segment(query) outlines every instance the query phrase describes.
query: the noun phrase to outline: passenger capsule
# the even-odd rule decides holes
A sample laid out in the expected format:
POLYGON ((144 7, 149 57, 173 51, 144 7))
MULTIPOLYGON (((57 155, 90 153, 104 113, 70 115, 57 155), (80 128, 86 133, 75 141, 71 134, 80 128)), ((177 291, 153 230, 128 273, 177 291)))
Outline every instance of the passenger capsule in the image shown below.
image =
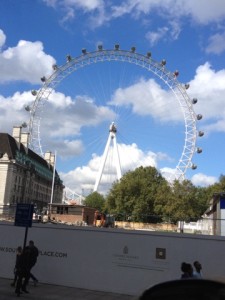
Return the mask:
POLYGON ((198 146, 197 151, 198 154, 202 153, 202 148, 199 148, 198 146))
POLYGON ((67 55, 66 59, 67 57, 67 62, 70 62, 72 59, 71 55, 67 55))
POLYGON ((35 96, 37 95, 37 91, 36 90, 32 90, 31 93, 34 97, 35 96))
POLYGON ((201 120, 203 116, 200 114, 197 115, 197 120, 201 120))

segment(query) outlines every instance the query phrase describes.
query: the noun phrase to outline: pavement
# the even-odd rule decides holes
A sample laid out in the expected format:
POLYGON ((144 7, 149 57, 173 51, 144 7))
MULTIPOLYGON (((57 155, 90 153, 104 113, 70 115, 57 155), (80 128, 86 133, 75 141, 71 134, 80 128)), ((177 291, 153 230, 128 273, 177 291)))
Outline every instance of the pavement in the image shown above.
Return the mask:
POLYGON ((31 283, 28 287, 29 294, 22 293, 19 298, 15 293, 15 288, 11 287, 12 279, 0 278, 0 300, 16 299, 31 300, 29 299, 36 300, 75 300, 107 300, 136 300, 139 298, 132 296, 106 292, 89 290, 77 288, 69 287, 39 283, 35 286, 31 283))

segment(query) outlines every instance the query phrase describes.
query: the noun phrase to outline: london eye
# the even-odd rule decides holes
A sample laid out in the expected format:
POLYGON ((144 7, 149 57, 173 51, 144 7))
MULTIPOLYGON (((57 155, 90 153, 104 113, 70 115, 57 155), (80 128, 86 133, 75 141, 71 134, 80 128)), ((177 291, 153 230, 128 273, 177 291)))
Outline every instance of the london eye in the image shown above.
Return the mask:
MULTIPOLYGON (((197 123, 202 118, 201 114, 194 113, 194 106, 197 102, 196 98, 191 99, 187 92, 190 84, 184 84, 178 81, 179 74, 177 70, 169 71, 166 66, 166 60, 157 61, 153 59, 151 53, 139 54, 134 46, 129 50, 121 50, 117 43, 113 49, 106 50, 100 44, 95 51, 89 52, 84 48, 78 57, 67 55, 65 64, 59 65, 54 65, 52 75, 41 78, 42 86, 36 90, 31 90, 35 100, 25 108, 31 114, 28 127, 29 133, 29 148, 43 156, 47 138, 43 138, 45 132, 43 121, 50 112, 46 110, 47 104, 56 91, 70 95, 79 105, 84 104, 84 110, 88 111, 95 104, 99 111, 102 110, 102 122, 81 122, 79 130, 73 135, 82 140, 82 148, 91 149, 90 145, 96 146, 97 140, 105 131, 105 136, 102 140, 103 145, 98 151, 98 170, 92 190, 97 190, 106 168, 106 162, 110 155, 110 142, 112 147, 114 155, 115 174, 117 181, 130 167, 124 171, 122 165, 124 160, 121 156, 122 145, 134 143, 139 146, 144 140, 149 147, 146 151, 153 148, 157 152, 163 153, 163 147, 168 146, 176 153, 176 163, 172 157, 171 161, 174 165, 174 173, 169 175, 176 179, 184 179, 187 170, 197 168, 193 161, 194 154, 203 152, 201 148, 197 146, 197 138, 203 136, 203 132, 198 130, 197 123), (132 92, 132 87, 142 84, 148 84, 164 92, 167 98, 162 106, 161 95, 150 91, 146 94, 144 90, 132 99, 136 93, 132 92), (169 120, 167 114, 173 117, 175 122, 171 125, 173 136, 160 134, 156 126, 168 126, 169 120), (161 109, 162 121, 154 120, 153 114, 158 104, 157 110, 161 109), (183 129, 176 130, 176 122, 182 116, 183 129), (85 128, 92 127, 92 142, 88 137, 85 128), (180 113, 179 117, 173 116, 173 107, 180 113), (132 123, 125 124, 131 114, 133 118, 132 123), (146 107, 140 104, 146 96, 146 107), (129 135, 125 134, 125 128, 132 137, 129 141, 129 135), (120 134, 124 138, 123 142, 119 142, 120 134), (72 88, 67 82, 73 82, 72 88), (157 142, 162 149, 156 147, 157 142), (145 137, 141 136, 144 130, 145 137), (142 123, 141 129, 137 128, 142 123), (179 147, 175 144, 178 140, 179 147), (89 83, 90 88, 86 87, 89 83), (154 81, 151 80, 154 75, 154 81), (96 86, 97 79, 99 83, 96 86), (155 102, 151 103, 153 98, 155 102)), ((89 159, 97 153, 93 148, 92 153, 89 152, 89 159)), ((73 117, 79 119, 78 114, 73 117)), ((82 159, 76 158, 80 163, 82 159)), ((68 120, 65 115, 65 122, 68 120)))

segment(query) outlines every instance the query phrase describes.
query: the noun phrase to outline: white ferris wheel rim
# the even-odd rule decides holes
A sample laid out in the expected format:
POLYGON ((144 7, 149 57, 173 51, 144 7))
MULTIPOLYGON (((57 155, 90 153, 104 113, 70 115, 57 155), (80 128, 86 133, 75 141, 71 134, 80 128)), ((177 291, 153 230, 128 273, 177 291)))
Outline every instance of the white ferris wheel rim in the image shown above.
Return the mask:
POLYGON ((88 52, 84 49, 81 51, 84 52, 80 56, 73 58, 69 55, 67 57, 67 62, 61 66, 53 65, 54 73, 47 78, 42 77, 43 85, 39 91, 35 93, 36 97, 32 107, 30 109, 30 118, 28 127, 29 135, 29 147, 43 156, 40 133, 41 115, 43 107, 49 96, 59 83, 71 74, 79 69, 92 64, 107 61, 128 62, 126 63, 134 64, 152 73, 165 83, 171 90, 174 94, 179 104, 183 114, 185 127, 185 137, 183 149, 181 156, 177 164, 174 176, 177 179, 184 179, 187 169, 193 166, 192 160, 193 156, 196 151, 197 129, 196 125, 197 117, 194 111, 192 101, 186 91, 188 85, 181 84, 177 79, 177 75, 176 72, 171 72, 165 67, 166 63, 165 60, 158 62, 152 59, 150 51, 145 55, 137 53, 133 47, 131 51, 125 50, 121 50, 117 47, 114 48, 116 49, 106 50, 100 47, 99 49, 92 52, 88 52))

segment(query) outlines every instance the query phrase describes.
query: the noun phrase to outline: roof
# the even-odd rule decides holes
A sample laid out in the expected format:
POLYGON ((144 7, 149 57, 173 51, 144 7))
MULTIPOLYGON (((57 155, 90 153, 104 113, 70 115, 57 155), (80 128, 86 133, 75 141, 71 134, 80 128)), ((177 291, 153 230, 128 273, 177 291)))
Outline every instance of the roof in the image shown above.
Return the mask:
POLYGON ((5 153, 8 155, 9 159, 16 159, 16 152, 18 151, 23 154, 34 160, 39 163, 48 168, 52 168, 53 170, 52 166, 49 166, 46 160, 30 149, 29 148, 27 149, 22 143, 18 143, 12 136, 6 133, 0 133, 0 152, 5 153))
MULTIPOLYGON (((37 163, 37 164, 42 166, 44 169, 48 169, 52 174, 53 172, 53 166, 49 164, 46 160, 30 149, 25 147, 22 143, 17 142, 12 136, 6 133, 0 133, 0 152, 4 153, 8 153, 7 154, 10 160, 13 159, 20 163, 19 157, 18 156, 18 152, 22 163, 22 158, 24 164, 24 158, 28 161, 37 163)), ((59 174, 58 176, 57 170, 55 174, 57 179, 59 179, 59 174)))

